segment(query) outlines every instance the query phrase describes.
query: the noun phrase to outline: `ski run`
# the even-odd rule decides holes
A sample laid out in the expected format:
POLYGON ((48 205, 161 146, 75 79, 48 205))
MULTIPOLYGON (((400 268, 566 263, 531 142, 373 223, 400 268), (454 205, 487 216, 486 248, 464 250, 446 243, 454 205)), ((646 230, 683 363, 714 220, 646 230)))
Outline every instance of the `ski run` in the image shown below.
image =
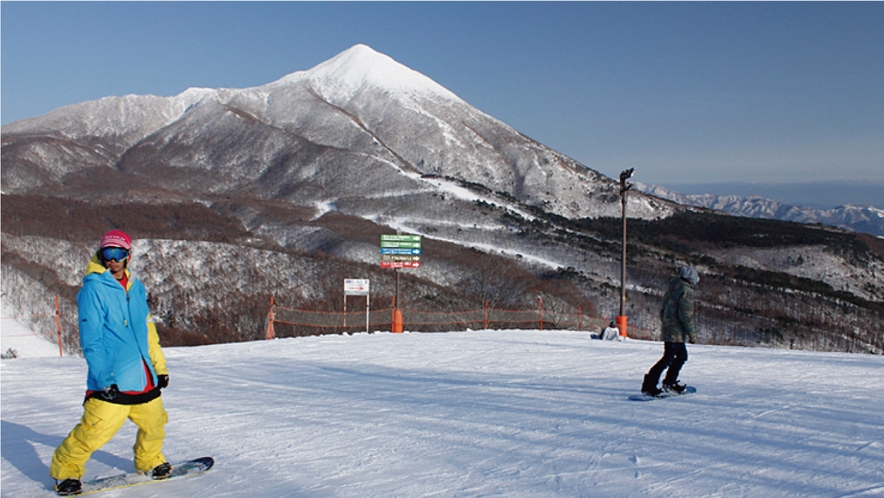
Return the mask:
MULTIPOLYGON (((628 397, 638 392, 643 374, 662 355, 662 343, 637 341, 614 342, 591 340, 587 332, 524 330, 429 333, 333 335, 187 348, 165 348, 171 381, 163 397, 169 416, 164 452, 170 461, 213 455, 216 466, 203 476, 103 493, 103 497, 442 497, 649 496, 653 497, 746 496, 807 497, 884 496, 884 398, 881 394, 883 356, 693 345, 680 379, 700 390, 695 394, 646 403, 629 402, 628 397)), ((81 417, 87 365, 80 357, 30 357, 2 360, 2 497, 54 496, 48 470, 52 452, 81 417)), ((111 442, 94 454, 88 465, 87 479, 131 471, 135 425, 128 422, 111 442)), ((2 350, 16 346, 15 337, 3 337, 2 350)))

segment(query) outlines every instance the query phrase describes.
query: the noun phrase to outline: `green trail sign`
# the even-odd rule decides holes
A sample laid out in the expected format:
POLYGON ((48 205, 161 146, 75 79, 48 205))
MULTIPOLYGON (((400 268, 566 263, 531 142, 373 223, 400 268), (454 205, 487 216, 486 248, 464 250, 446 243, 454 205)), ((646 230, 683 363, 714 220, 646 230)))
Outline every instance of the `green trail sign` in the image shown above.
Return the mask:
POLYGON ((381 235, 381 248, 413 249, 417 249, 421 248, 421 235, 396 235, 381 235))

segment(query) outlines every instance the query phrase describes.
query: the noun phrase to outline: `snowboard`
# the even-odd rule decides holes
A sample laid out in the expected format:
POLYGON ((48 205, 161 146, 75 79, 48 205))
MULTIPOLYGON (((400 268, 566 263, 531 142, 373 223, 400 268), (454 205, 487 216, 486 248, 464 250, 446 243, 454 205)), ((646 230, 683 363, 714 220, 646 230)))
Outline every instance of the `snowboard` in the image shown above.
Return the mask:
POLYGON ((680 394, 673 391, 664 392, 659 395, 655 396, 651 396, 643 393, 635 395, 631 395, 628 399, 632 401, 649 401, 657 399, 662 399, 696 393, 697 389, 692 386, 687 386, 684 391, 680 394))
POLYGON ((173 466, 171 474, 168 478, 156 480, 148 475, 137 473, 129 473, 94 479, 82 482, 82 492, 75 496, 82 496, 117 489, 147 484, 165 482, 171 480, 199 475, 211 469, 215 460, 211 457, 203 457, 197 459, 186 461, 173 466))

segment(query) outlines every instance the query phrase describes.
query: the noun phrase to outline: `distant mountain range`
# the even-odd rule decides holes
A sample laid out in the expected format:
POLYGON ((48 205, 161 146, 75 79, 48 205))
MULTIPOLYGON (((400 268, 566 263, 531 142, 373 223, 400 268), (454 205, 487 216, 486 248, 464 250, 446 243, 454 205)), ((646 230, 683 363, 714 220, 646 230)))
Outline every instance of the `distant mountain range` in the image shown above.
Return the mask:
POLYGON ((790 205, 808 207, 820 210, 826 210, 847 204, 858 206, 870 205, 879 208, 884 208, 884 182, 876 181, 830 180, 832 181, 782 182, 752 182, 680 183, 667 182, 660 185, 674 192, 697 194, 734 195, 743 197, 760 196, 790 205))
POLYGON ((870 205, 858 206, 847 204, 831 209, 823 210, 791 205, 756 195, 748 196, 701 194, 682 194, 658 185, 647 185, 635 181, 635 190, 681 204, 708 208, 735 215, 755 218, 772 219, 809 224, 819 223, 884 237, 884 210, 870 205))

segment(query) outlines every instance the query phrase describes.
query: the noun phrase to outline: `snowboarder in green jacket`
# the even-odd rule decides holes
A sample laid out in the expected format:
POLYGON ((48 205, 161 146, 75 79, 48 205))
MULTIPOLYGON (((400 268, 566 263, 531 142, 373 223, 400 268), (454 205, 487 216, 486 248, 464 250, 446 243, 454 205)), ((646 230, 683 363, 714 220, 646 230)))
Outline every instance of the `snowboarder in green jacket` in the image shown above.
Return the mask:
POLYGON ((686 386, 678 383, 679 372, 688 358, 685 340, 693 344, 697 341, 693 317, 693 289, 700 279, 697 270, 692 267, 681 267, 678 276, 671 279, 661 307, 662 334, 664 342, 664 353, 662 358, 654 365, 644 377, 642 388, 643 393, 653 396, 657 396, 664 392, 682 393, 686 386), (662 385, 662 390, 656 386, 664 370, 667 372, 662 385))

